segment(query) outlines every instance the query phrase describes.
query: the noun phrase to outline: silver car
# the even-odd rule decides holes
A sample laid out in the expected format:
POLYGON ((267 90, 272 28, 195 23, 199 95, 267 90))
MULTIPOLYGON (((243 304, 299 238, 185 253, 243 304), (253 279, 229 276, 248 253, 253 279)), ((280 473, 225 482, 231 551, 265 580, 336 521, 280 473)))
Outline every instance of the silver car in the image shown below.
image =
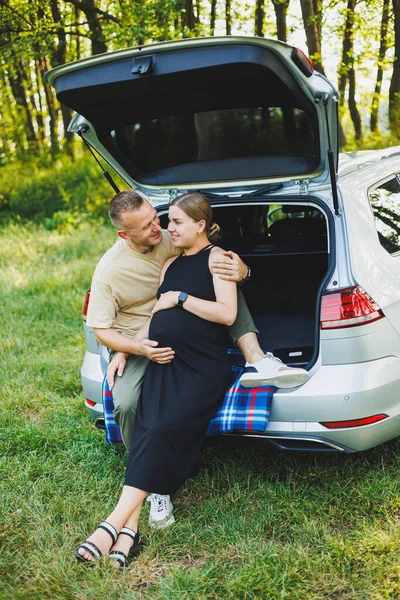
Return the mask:
MULTIPOLYGON (((127 182, 157 206, 163 224, 167 224, 168 202, 178 194, 199 189, 208 195, 223 233, 222 246, 236 251, 252 269, 251 278, 242 288, 260 334, 260 344, 289 364, 307 367, 312 378, 300 388, 278 390, 274 395, 269 423, 260 437, 282 449, 333 452, 353 452, 371 448, 400 434, 400 149, 342 155, 339 164, 337 91, 325 77, 315 71, 300 50, 278 41, 243 36, 185 40, 127 49, 85 59, 55 68, 46 77, 55 88, 59 100, 77 112, 69 126, 127 182)), ((98 425, 102 425, 102 384, 108 361, 108 351, 96 341, 92 329, 84 325, 87 349, 81 372, 86 405, 98 425)))

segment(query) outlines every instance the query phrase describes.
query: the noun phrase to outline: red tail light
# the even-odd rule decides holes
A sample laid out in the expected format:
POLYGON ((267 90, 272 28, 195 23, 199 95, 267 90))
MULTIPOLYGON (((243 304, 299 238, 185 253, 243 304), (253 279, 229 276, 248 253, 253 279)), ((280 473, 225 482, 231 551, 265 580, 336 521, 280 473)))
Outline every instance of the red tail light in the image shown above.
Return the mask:
POLYGON ((92 407, 94 407, 96 404, 97 403, 93 401, 86 398, 85 399, 86 404, 92 407))
POLYGON ((352 287, 325 293, 322 298, 321 317, 321 329, 331 329, 358 326, 378 320, 384 317, 381 309, 371 297, 359 286, 352 287))
POLYGON ((341 421, 321 422, 321 425, 331 429, 348 428, 353 427, 357 427, 366 425, 378 422, 388 417, 388 415, 384 414, 379 414, 359 419, 341 421))
POLYGON ((89 303, 90 297, 90 291, 89 289, 86 293, 86 294, 83 306, 82 311, 83 320, 86 321, 89 303))
POLYGON ((314 71, 313 65, 310 59, 303 51, 298 48, 293 48, 291 56, 293 61, 300 70, 308 77, 312 75, 314 71))

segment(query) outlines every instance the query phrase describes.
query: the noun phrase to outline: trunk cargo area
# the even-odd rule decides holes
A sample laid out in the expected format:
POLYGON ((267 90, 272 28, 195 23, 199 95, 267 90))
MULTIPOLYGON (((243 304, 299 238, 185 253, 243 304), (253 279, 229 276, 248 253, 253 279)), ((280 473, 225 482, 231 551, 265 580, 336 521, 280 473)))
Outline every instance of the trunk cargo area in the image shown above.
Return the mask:
MULTIPOLYGON (((260 332, 259 341, 263 350, 272 352, 287 364, 305 366, 314 363, 319 347, 319 289, 327 273, 329 264, 328 239, 328 223, 322 209, 313 206, 290 203, 273 204, 259 203, 251 205, 247 202, 241 205, 213 207, 214 220, 221 227, 221 237, 217 244, 225 249, 237 252, 251 269, 251 277, 241 288, 254 321, 260 332)), ((165 214, 162 219, 162 224, 165 228, 168 222, 165 214)))

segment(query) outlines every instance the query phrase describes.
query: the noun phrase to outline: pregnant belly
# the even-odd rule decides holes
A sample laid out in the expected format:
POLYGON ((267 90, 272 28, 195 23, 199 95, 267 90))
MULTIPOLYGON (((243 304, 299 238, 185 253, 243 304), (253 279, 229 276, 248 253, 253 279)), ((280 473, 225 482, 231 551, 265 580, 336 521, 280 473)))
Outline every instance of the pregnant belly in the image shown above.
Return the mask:
POLYGON ((200 357, 202 361, 228 364, 227 346, 225 329, 220 326, 196 316, 180 307, 175 307, 170 309, 159 311, 152 318, 149 330, 149 338, 158 342, 159 347, 171 347, 184 362, 195 367, 200 357))
POLYGON ((160 311, 154 314, 150 323, 149 334, 150 339, 157 341, 160 347, 167 346, 174 347, 181 342, 183 336, 186 329, 185 324, 188 314, 180 306, 160 311))
POLYGON ((160 347, 168 346, 176 349, 180 347, 185 348, 193 346, 198 347, 209 341, 216 343, 215 325, 208 321, 202 319, 185 310, 177 306, 173 308, 160 311, 155 314, 150 323, 149 334, 150 339, 157 341, 160 347))

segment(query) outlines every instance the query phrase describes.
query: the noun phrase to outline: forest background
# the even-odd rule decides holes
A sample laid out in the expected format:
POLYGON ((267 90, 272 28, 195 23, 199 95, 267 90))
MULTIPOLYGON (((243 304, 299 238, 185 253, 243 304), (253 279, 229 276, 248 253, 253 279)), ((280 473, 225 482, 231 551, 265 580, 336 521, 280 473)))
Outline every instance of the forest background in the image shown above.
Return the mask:
POLYGON ((271 37, 296 45, 308 54, 316 70, 327 75, 339 90, 340 140, 342 150, 369 149, 397 145, 400 135, 400 0, 72 0, 0 0, 0 220, 14 217, 38 220, 48 228, 79 224, 82 210, 87 217, 99 217, 104 211, 104 196, 108 202, 111 190, 98 181, 96 167, 88 155, 82 160, 81 141, 67 131, 72 114, 68 108, 59 104, 51 87, 42 81, 46 71, 63 63, 126 47, 186 37, 223 35, 253 35, 271 37))

